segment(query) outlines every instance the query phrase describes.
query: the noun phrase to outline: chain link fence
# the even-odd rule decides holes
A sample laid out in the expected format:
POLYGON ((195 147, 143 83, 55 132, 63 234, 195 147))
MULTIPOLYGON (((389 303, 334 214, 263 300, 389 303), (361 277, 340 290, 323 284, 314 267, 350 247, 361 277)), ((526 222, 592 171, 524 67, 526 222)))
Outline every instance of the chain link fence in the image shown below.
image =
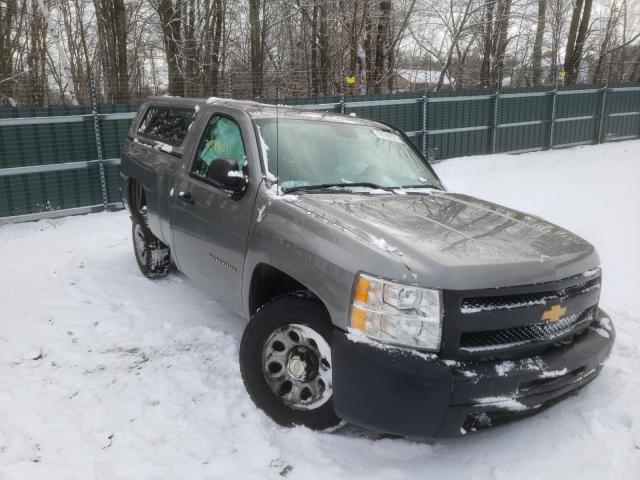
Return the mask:
MULTIPOLYGON (((307 98, 261 99, 264 103, 283 104, 313 110, 350 114, 395 125, 406 133, 431 161, 460 156, 493 153, 515 153, 635 138, 640 137, 640 82, 615 85, 590 85, 523 88, 502 88, 495 91, 480 90, 366 95, 341 95, 307 98)), ((0 223, 31 220, 70 214, 122 208, 118 179, 121 148, 138 106, 133 104, 97 105, 95 92, 91 91, 92 106, 65 106, 0 108, 0 223)))

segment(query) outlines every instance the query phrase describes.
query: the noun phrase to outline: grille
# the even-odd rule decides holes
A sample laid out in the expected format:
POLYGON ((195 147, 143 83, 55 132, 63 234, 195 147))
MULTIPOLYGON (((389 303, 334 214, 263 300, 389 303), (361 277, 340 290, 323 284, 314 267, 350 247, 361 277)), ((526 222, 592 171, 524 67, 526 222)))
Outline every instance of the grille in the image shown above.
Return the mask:
POLYGON ((472 352, 500 349, 521 345, 542 342, 548 342, 553 340, 573 331, 577 331, 587 326, 594 321, 596 306, 563 318, 554 324, 542 323, 536 323, 522 326, 489 331, 462 333, 460 340, 460 348, 465 351, 472 352))
POLYGON ((515 295, 510 295, 479 297, 464 298, 461 303, 461 313, 468 314, 489 311, 509 310, 536 305, 545 305, 549 303, 561 302, 571 298, 591 292, 600 288, 600 277, 598 277, 579 284, 556 290, 515 295))

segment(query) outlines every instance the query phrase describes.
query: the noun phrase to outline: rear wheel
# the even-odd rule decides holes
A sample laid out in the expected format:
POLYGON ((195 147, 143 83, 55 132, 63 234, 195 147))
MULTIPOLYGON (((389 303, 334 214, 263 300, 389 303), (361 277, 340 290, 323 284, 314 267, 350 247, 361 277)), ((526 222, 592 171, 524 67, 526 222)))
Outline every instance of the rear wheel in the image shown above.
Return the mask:
POLYGON ((143 275, 149 278, 158 278, 164 276, 169 272, 170 264, 170 253, 169 248, 153 235, 147 224, 146 215, 143 210, 136 215, 132 215, 132 231, 133 245, 137 263, 143 275))
POLYGON ((240 364, 242 376, 246 387, 255 404, 281 425, 304 425, 313 429, 326 429, 341 423, 333 410, 332 395, 332 370, 330 343, 331 323, 326 311, 317 299, 304 295, 291 294, 276 299, 265 305, 254 314, 243 334, 240 350, 240 364))

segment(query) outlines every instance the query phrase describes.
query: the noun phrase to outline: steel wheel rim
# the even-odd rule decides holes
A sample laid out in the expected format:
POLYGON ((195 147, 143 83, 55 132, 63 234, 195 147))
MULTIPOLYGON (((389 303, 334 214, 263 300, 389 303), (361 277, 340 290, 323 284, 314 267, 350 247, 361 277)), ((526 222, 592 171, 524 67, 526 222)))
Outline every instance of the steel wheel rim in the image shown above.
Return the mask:
POLYGON ((294 409, 305 410, 316 409, 328 401, 332 395, 332 388, 330 347, 326 341, 319 333, 307 326, 299 324, 288 324, 279 327, 273 331, 264 343, 261 358, 263 374, 267 385, 275 396, 284 404, 294 409))
POLYGON ((136 224, 134 231, 134 240, 135 251, 137 256, 139 260, 142 265, 146 265, 147 259, 146 242, 144 232, 142 228, 139 224, 136 224))

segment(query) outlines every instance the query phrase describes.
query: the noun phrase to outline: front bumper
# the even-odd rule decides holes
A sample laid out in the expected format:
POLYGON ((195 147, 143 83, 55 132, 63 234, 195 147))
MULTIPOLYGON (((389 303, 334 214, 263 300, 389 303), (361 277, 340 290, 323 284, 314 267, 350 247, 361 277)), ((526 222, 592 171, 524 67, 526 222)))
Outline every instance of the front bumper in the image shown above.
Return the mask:
POLYGON ((334 329, 332 341, 333 400, 336 413, 346 421, 375 431, 411 437, 449 437, 464 434, 468 428, 491 424, 492 420, 531 414, 555 402, 594 379, 611 351, 615 337, 614 326, 602 311, 598 310, 595 324, 568 344, 554 346, 535 356, 510 360, 460 361, 444 360, 434 355, 423 354, 410 350, 362 341, 338 329, 334 329))

